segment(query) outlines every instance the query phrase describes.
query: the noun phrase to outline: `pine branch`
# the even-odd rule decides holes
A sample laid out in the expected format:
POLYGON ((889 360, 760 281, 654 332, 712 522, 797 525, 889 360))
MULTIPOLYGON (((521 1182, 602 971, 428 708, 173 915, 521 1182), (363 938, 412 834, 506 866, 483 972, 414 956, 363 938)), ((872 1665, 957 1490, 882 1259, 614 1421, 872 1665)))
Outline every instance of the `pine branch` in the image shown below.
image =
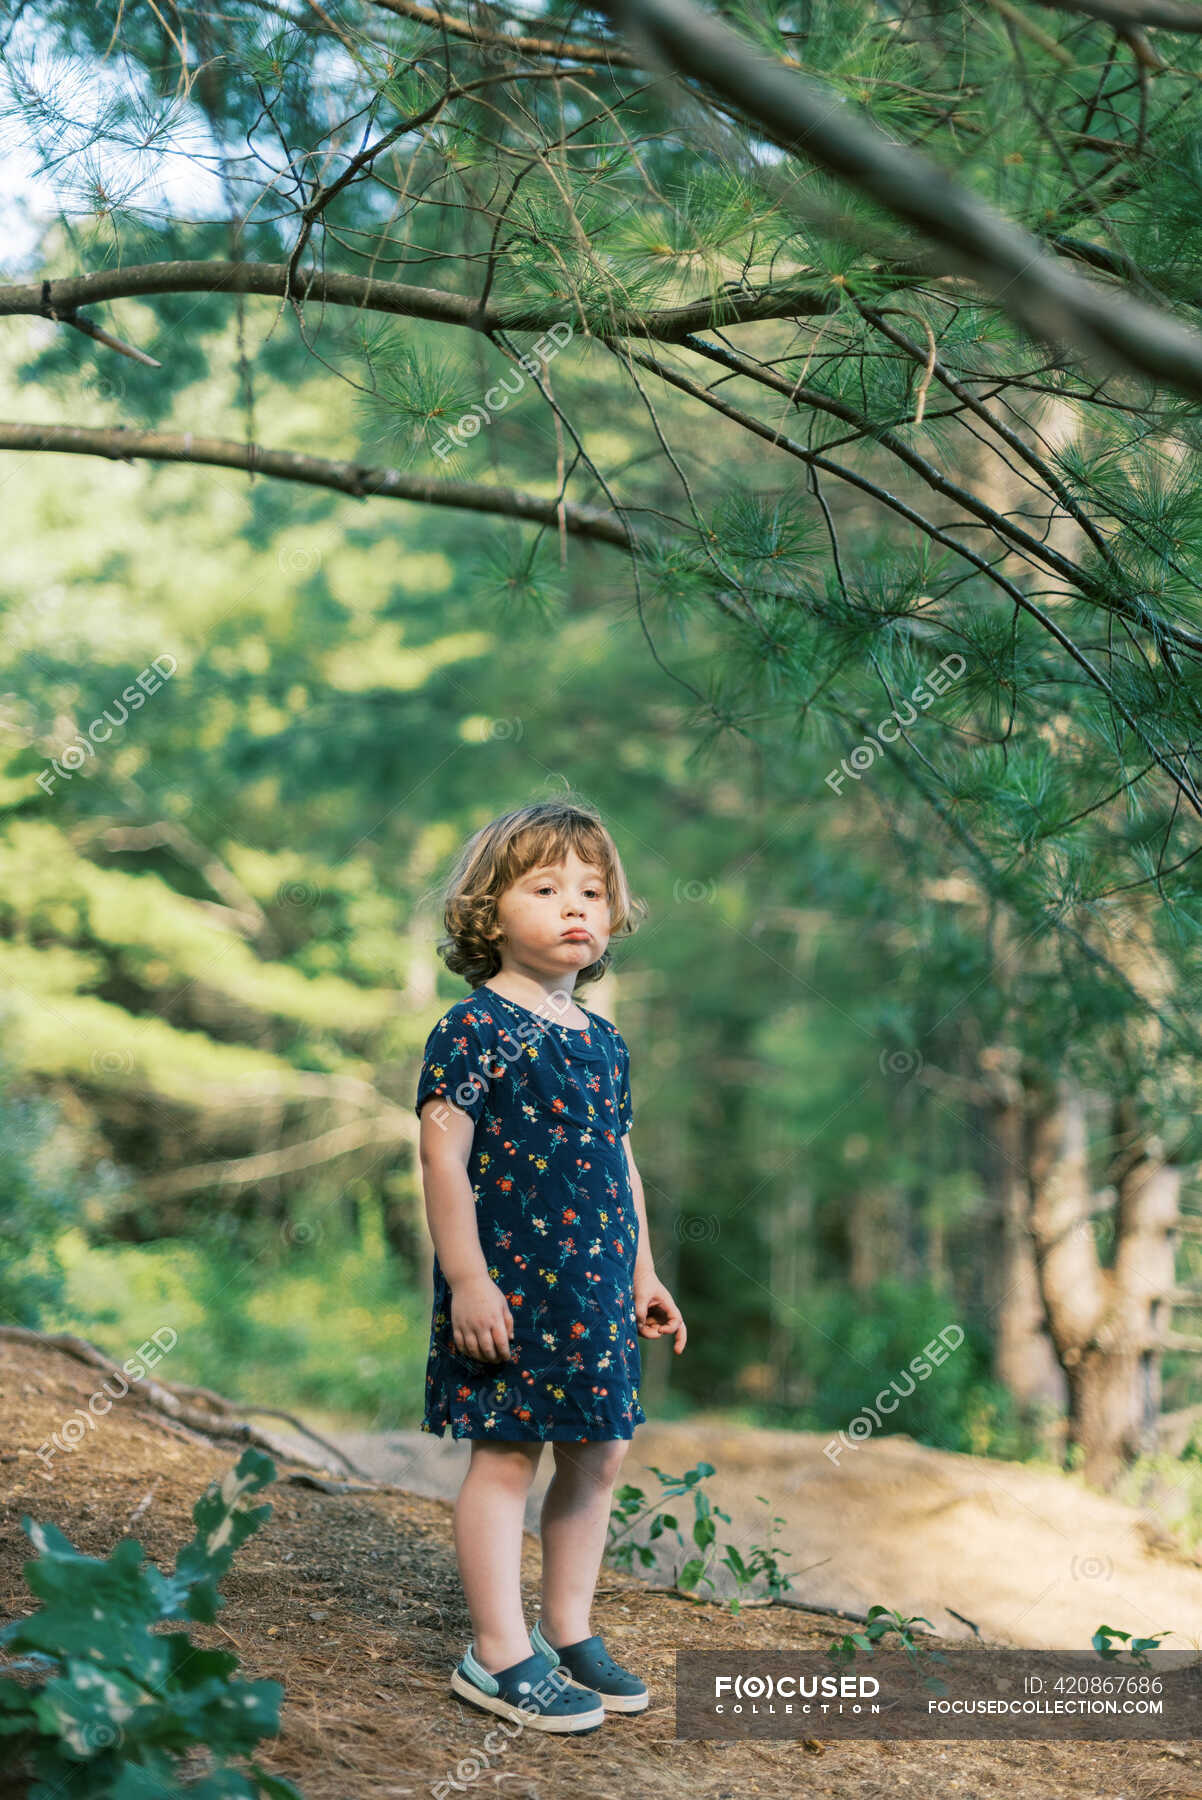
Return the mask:
POLYGON ((1030 449, 1016 431, 990 411, 983 401, 953 375, 932 350, 925 350, 888 321, 878 309, 857 301, 857 309, 866 320, 915 361, 926 366, 935 378, 1009 447, 1039 478, 1078 525, 1108 565, 1117 571, 1119 567, 1110 546, 1091 518, 1076 502, 1052 466, 1030 449))
POLYGON ((573 60, 608 67, 638 68, 640 64, 632 53, 609 43, 569 38, 565 32, 559 39, 537 38, 487 30, 433 7, 419 4, 417 0, 370 0, 372 4, 400 17, 407 18, 452 36, 504 50, 509 55, 521 55, 573 60))
POLYGON ((605 7, 625 36, 661 68, 691 77, 733 105, 774 144, 844 180, 942 247, 959 269, 1039 341, 1071 348, 1107 368, 1125 368, 1202 401, 1202 335, 1147 303, 1096 288, 1050 255, 1039 239, 972 194, 921 153, 890 139, 871 121, 857 117, 836 93, 764 56, 721 20, 696 11, 686 0, 605 0, 605 7))
MULTIPOLYGON (((541 333, 562 322, 571 309, 569 299, 495 302, 482 306, 462 294, 338 272, 296 271, 289 280, 287 264, 183 260, 131 265, 41 283, 0 286, 0 316, 47 315, 50 306, 63 316, 84 305, 170 293, 247 293, 358 308, 362 311, 423 319, 488 333, 505 330, 541 333)), ((725 293, 646 313, 620 309, 606 314, 605 329, 623 335, 677 341, 692 331, 729 324, 833 313, 841 302, 833 285, 820 290, 788 282, 756 291, 732 287, 725 293)), ((588 331, 588 320, 575 321, 588 331)))
MULTIPOLYGON (((1093 589, 1081 568, 947 477, 894 432, 822 390, 798 385, 726 347, 708 343, 692 333, 683 346, 784 395, 795 405, 807 405, 854 425, 857 431, 888 450, 935 491, 952 500, 989 527, 1003 541, 1041 562, 1083 594, 1093 589)), ((1192 639, 1192 646, 1202 650, 1202 638, 1192 639)))
POLYGON ((1202 816, 1202 802, 1188 773, 1183 777, 1148 738, 1142 726, 1080 646, 1061 627, 1056 620, 984 558, 935 524, 894 494, 851 469, 807 448, 744 410, 732 406, 691 379, 651 355, 627 351, 632 360, 660 375, 666 382, 681 389, 812 468, 820 469, 863 491, 917 527, 922 533, 966 560, 1048 631, 1107 696, 1108 700, 1195 812, 1202 816))
POLYGON ((434 122, 453 103, 494 85, 561 78, 556 68, 505 72, 482 76, 462 84, 452 83, 420 112, 403 118, 350 159, 345 169, 332 181, 317 190, 301 210, 301 228, 289 257, 284 280, 285 288, 290 295, 296 283, 301 257, 309 241, 314 225, 335 199, 357 180, 385 150, 422 125, 434 122))
POLYGON ((9 423, 0 422, 0 449, 94 455, 112 460, 182 462, 232 468, 331 489, 360 499, 385 498, 491 513, 553 526, 562 515, 568 529, 578 536, 629 549, 632 537, 616 515, 601 508, 565 502, 481 483, 446 481, 380 468, 186 433, 163 433, 140 430, 9 423))
MULTIPOLYGON (((874 737, 871 722, 837 707, 832 710, 854 729, 857 743, 872 737, 891 764, 936 816, 953 839, 963 847, 981 874, 983 889, 995 902, 1013 912, 1027 932, 1021 943, 1029 941, 1043 925, 1070 940, 1093 966, 1111 978, 1132 1002, 1138 1017, 1155 1019, 1188 1056, 1202 1056, 1202 1035, 1193 1032, 1190 1012, 1184 1030, 1162 1012, 1153 998, 1139 991, 1124 970, 1095 948, 1060 912, 1050 912, 1033 927, 1025 916, 1017 913, 1012 899, 1000 886, 997 870, 987 852, 978 844, 949 805, 925 783, 912 766, 912 759, 901 756, 894 744, 874 737)), ((1175 1220, 1171 1229, 1179 1229, 1190 1235, 1202 1235, 1202 1219, 1197 1219, 1192 1230, 1190 1224, 1175 1220)), ((1109 1193, 1090 1211, 1105 1212, 1114 1202, 1109 1193)), ((885 812, 892 829, 897 830, 897 812, 885 812)), ((911 845, 917 856, 918 844, 911 845)))

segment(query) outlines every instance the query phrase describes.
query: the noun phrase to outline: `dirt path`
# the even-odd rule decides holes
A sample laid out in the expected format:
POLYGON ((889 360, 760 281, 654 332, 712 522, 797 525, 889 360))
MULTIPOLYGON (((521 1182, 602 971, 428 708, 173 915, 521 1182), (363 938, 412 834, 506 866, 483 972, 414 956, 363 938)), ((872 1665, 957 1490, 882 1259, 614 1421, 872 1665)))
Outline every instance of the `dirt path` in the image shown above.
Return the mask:
MULTIPOLYGON (((864 1613, 874 1603, 925 1617, 948 1639, 972 1637, 966 1618, 993 1642, 1043 1649, 1085 1648, 1101 1623, 1144 1634, 1173 1629, 1168 1646, 1182 1649, 1202 1635, 1202 1567, 1157 1544, 1157 1536, 1132 1508, 1088 1490, 1073 1478, 1016 1464, 929 1449, 901 1436, 881 1437, 843 1454, 837 1467, 824 1453, 826 1435, 751 1429, 703 1414, 685 1424, 639 1426, 623 1467, 622 1480, 642 1488, 649 1498, 661 1491, 652 1464, 676 1475, 706 1459, 718 1471, 706 1484, 713 1500, 732 1516, 719 1535, 745 1552, 752 1542, 767 1542, 771 1514, 786 1521, 775 1543, 792 1554, 780 1564, 792 1577, 797 1598, 864 1613)), ((465 1445, 414 1430, 380 1435, 340 1433, 336 1440, 364 1469, 426 1496, 454 1499, 469 1452, 465 1445)), ((527 1526, 537 1532, 539 1507, 554 1461, 545 1449, 527 1511, 527 1526)), ((720 1594, 735 1591, 728 1573, 718 1568, 720 1594)), ((666 1579, 669 1558, 662 1556, 653 1578, 666 1579)))
MULTIPOLYGON (((674 1598, 618 1571, 604 1570, 593 1613, 596 1630, 647 1680, 654 1702, 644 1714, 611 1720, 586 1740, 549 1740, 529 1731, 498 1739, 488 1717, 451 1695, 447 1679, 471 1634, 455 1567, 450 1503, 399 1488, 334 1495, 288 1482, 289 1465, 279 1458, 270 1519, 241 1550, 221 1588, 225 1601, 217 1624, 190 1627, 195 1644, 236 1650, 244 1677, 278 1679, 285 1689, 281 1735, 263 1747, 261 1761, 296 1782, 308 1800, 412 1800, 509 1795, 519 1800, 760 1800, 803 1793, 818 1800, 879 1800, 934 1795, 940 1800, 1197 1800, 1202 1794, 1202 1742, 939 1742, 814 1738, 725 1742, 675 1738, 674 1681, 677 1653, 687 1648, 794 1651, 819 1665, 838 1625, 828 1617, 776 1606, 731 1612, 674 1598)), ((84 1553, 105 1557, 122 1537, 135 1536, 158 1567, 168 1569, 192 1530, 190 1511, 207 1484, 234 1466, 239 1448, 189 1442, 131 1399, 120 1401, 44 1481, 35 1450, 96 1391, 96 1372, 59 1353, 0 1345, 0 1619, 33 1607, 21 1570, 30 1552, 20 1516, 55 1522, 84 1553)), ((792 1437, 772 1451, 747 1433, 692 1426, 640 1432, 626 1469, 637 1484, 642 1460, 683 1468, 703 1447, 722 1471, 731 1514, 755 1491, 781 1495, 780 1511, 813 1519, 852 1498, 828 1487, 819 1505, 820 1471, 792 1437)), ((858 1594, 905 1598, 898 1586, 889 1593, 887 1542, 927 1613, 938 1570, 923 1583, 908 1533, 930 1545, 945 1539, 921 1507, 890 1515, 907 1496, 905 1446, 895 1443, 879 1482, 874 1563, 858 1594)), ((411 1456, 410 1481, 446 1483, 453 1449, 414 1433, 420 1443, 395 1445, 389 1455, 411 1456)), ((539 1609, 539 1545, 529 1537, 522 1560, 523 1603, 531 1621, 539 1609)), ((1195 1571, 1176 1568, 1174 1593, 1180 1597, 1195 1571)), ((848 1581, 865 1553, 862 1543, 847 1559, 848 1581)), ((0 1793, 16 1799, 0 1757, 0 1793)), ((827 1564, 825 1593, 844 1592, 827 1564)), ((816 1553, 815 1526, 806 1536, 806 1561, 816 1553)), ((927 1514, 935 1491, 929 1482, 921 1489, 927 1514)), ((955 1488, 942 1495, 955 1519, 955 1488)), ((979 1470, 962 1492, 980 1490, 979 1470)))

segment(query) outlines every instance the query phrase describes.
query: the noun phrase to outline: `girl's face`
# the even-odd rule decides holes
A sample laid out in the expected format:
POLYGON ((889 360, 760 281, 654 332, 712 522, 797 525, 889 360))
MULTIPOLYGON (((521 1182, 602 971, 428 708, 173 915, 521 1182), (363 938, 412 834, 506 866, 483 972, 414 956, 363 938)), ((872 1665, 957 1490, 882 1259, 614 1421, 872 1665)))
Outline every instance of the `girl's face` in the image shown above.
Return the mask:
POLYGON ((529 869, 502 894, 497 903, 498 920, 506 940, 502 947, 503 960, 546 974, 569 976, 601 958, 610 937, 611 913, 603 872, 597 865, 583 862, 571 847, 564 862, 529 869))

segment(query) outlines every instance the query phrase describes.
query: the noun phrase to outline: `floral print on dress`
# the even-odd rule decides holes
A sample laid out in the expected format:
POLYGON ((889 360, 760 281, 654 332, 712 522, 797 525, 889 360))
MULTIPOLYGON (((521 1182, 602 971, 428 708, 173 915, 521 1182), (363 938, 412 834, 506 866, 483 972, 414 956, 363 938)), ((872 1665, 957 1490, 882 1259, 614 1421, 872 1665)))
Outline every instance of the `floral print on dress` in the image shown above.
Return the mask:
POLYGON ((467 1171, 475 1201, 478 1232, 489 1275, 505 1293, 513 1319, 508 1362, 481 1361, 457 1350, 451 1335, 451 1292, 435 1253, 433 1301, 422 1430, 458 1438, 567 1441, 629 1439, 646 1416, 638 1399, 641 1368, 632 1284, 639 1228, 623 1141, 632 1124, 629 1050, 613 1023, 591 1012, 587 1029, 572 1029, 482 986, 447 1010, 427 1038, 416 1094, 416 1113, 434 1095, 468 1113, 476 1126, 467 1171))

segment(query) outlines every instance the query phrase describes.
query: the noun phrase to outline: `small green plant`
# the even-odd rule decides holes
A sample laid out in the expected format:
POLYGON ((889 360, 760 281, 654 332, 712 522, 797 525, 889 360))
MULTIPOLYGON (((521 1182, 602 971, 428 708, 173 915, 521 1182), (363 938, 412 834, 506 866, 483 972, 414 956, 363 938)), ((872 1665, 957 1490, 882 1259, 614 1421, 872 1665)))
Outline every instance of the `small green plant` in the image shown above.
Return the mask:
POLYGON ((1152 1667, 1146 1652, 1160 1648, 1164 1638, 1173 1634, 1171 1630, 1166 1629, 1153 1636, 1143 1637, 1133 1637, 1130 1633, 1101 1624, 1090 1641, 1097 1654, 1105 1660, 1121 1660, 1124 1652, 1121 1647, 1113 1643, 1114 1639, 1121 1640, 1133 1662, 1146 1668, 1152 1667))
POLYGON ((27 1800, 234 1800, 304 1800, 291 1783, 251 1763, 247 1774, 220 1760, 225 1755, 246 1756, 263 1737, 277 1735, 282 1687, 276 1681, 235 1681, 236 1654, 197 1647, 184 1629, 153 1636, 154 1626, 187 1620, 211 1624, 224 1601, 216 1587, 240 1545, 271 1515, 270 1504, 248 1509, 243 1500, 276 1478, 275 1464, 259 1450, 248 1449, 220 1483, 214 1482, 193 1508, 196 1535, 180 1552, 169 1576, 147 1561, 139 1541, 124 1538, 106 1560, 82 1555, 54 1525, 21 1520, 40 1557, 24 1566, 29 1588, 43 1605, 0 1631, 0 1647, 26 1653, 0 1675, 0 1739, 7 1740, 6 1767, 19 1758, 33 1782, 27 1800), (202 1781, 182 1787, 178 1757, 202 1747, 216 1758, 202 1781), (28 1685, 13 1678, 15 1671, 44 1677, 28 1685))
MULTIPOLYGON (((778 1558, 791 1556, 792 1552, 776 1547, 771 1542, 785 1523, 782 1515, 773 1515, 768 1529, 769 1543, 765 1545, 754 1544, 750 1546, 745 1560, 733 1544, 725 1545, 721 1561, 732 1573, 740 1588, 749 1587, 762 1577, 772 1599, 776 1599, 792 1586, 789 1576, 779 1569, 778 1558)), ((731 1599, 731 1611, 738 1613, 741 1604, 737 1596, 731 1599)), ((766 1506, 770 1504, 766 1497, 757 1495, 756 1499, 766 1506)))
MULTIPOLYGON (((665 1504, 682 1497, 690 1498, 695 1512, 690 1535, 699 1554, 688 1554, 673 1576, 673 1586, 689 1595, 704 1586, 715 1592, 715 1584, 708 1572, 717 1548, 717 1518, 730 1523, 730 1515, 711 1502, 701 1483, 715 1472, 714 1466, 702 1461, 679 1477, 650 1465, 661 1484, 661 1492, 649 1501, 643 1489, 627 1484, 618 1490, 611 1516, 607 1553, 615 1565, 630 1570, 636 1557, 645 1568, 655 1562, 654 1542, 671 1530, 683 1550, 688 1550, 676 1516, 664 1510, 665 1504), (629 1536, 636 1527, 650 1518, 645 1542, 629 1536)), ((741 1592, 763 1577, 774 1599, 791 1585, 789 1577, 779 1569, 778 1558, 793 1554, 769 1543, 750 1547, 746 1560, 733 1544, 724 1545, 719 1563, 729 1570, 741 1592)), ((784 1521, 775 1514, 769 1529, 769 1540, 776 1535, 784 1521)), ((742 1603, 737 1593, 728 1601, 731 1613, 739 1613, 742 1603)))
MULTIPOLYGON (((833 1640, 827 1650, 827 1657, 841 1665, 853 1662, 859 1649, 871 1656, 878 1641, 889 1633, 895 1633, 901 1646, 909 1657, 916 1670, 920 1669, 924 1662, 946 1664, 947 1657, 939 1651, 925 1651, 914 1638, 910 1628, 916 1623, 930 1626, 930 1621, 918 1614, 905 1619, 899 1612, 889 1610, 880 1604, 869 1608, 864 1629, 833 1640)), ((925 1676, 923 1685, 934 1693, 943 1694, 947 1692, 947 1684, 935 1676, 925 1676)))

